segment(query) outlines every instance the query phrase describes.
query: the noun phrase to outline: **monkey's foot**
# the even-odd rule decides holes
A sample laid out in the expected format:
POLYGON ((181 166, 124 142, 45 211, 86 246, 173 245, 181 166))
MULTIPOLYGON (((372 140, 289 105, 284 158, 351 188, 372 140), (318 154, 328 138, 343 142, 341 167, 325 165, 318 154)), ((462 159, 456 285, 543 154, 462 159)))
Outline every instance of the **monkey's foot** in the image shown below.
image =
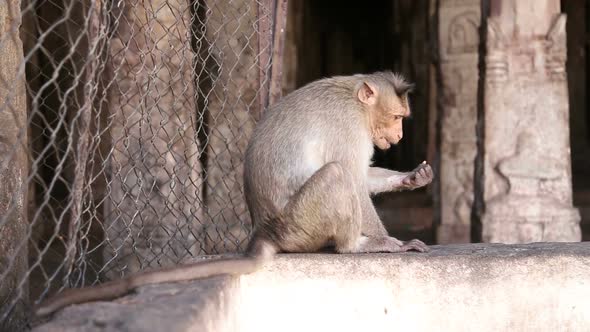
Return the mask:
POLYGON ((403 245, 400 247, 400 251, 406 251, 415 250, 421 252, 429 252, 430 250, 428 246, 424 243, 421 241, 417 239, 413 239, 409 241, 405 241, 403 245))
POLYGON ((428 246, 418 239, 414 239, 409 241, 400 241, 393 237, 388 236, 382 237, 369 237, 363 236, 358 243, 357 248, 349 251, 347 250, 343 251, 336 248, 336 250, 342 253, 352 252, 353 253, 375 253, 382 252, 394 253, 405 252, 413 250, 420 252, 429 252, 430 250, 428 246))
POLYGON ((407 176, 402 180, 402 184, 409 189, 414 189, 422 187, 432 182, 434 175, 433 171, 431 166, 424 161, 413 170, 414 171, 409 172, 407 176))

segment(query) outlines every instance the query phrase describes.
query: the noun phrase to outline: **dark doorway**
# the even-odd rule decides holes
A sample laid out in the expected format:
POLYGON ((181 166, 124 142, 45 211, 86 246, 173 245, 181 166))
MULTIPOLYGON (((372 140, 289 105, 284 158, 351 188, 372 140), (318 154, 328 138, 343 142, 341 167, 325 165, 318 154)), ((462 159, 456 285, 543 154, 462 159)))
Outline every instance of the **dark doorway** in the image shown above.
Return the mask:
MULTIPOLYGON (((404 122, 404 137, 399 145, 385 151, 375 150, 374 162, 376 166, 405 171, 410 170, 424 160, 434 163, 433 154, 434 147, 432 119, 429 115, 429 87, 431 83, 431 53, 429 26, 429 0, 380 0, 360 5, 358 1, 326 0, 318 1, 304 0, 291 3, 289 28, 291 34, 295 64, 286 64, 291 70, 292 89, 326 76, 366 73, 382 70, 392 70, 401 73, 416 85, 410 100, 413 116, 404 122)), ((402 238, 419 237, 431 243, 435 241, 432 230, 433 218, 430 188, 411 192, 384 194, 374 199, 381 216, 392 235, 402 238)))

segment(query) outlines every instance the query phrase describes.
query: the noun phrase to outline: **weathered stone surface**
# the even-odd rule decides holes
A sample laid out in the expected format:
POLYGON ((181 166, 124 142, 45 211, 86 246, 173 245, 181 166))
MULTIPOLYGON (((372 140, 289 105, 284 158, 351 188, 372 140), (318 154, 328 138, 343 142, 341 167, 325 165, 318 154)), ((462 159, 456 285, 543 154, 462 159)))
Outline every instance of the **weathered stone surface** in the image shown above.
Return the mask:
POLYGON ((27 146, 27 107, 24 72, 19 71, 23 62, 23 48, 19 33, 21 22, 20 0, 0 1, 0 193, 0 331, 16 331, 23 324, 28 293, 28 284, 25 279, 28 268, 27 259, 27 233, 28 224, 26 218, 26 181, 28 169, 27 146))
POLYGON ((437 241, 442 244, 470 242, 470 218, 473 199, 473 187, 474 159, 477 151, 476 140, 478 61, 480 14, 480 0, 461 1, 445 0, 439 2, 439 24, 438 29, 441 84, 440 91, 441 130, 440 153, 440 224, 437 230, 437 241))
POLYGON ((198 282, 146 286, 139 289, 136 294, 130 295, 114 302, 100 302, 84 304, 69 308, 58 314, 51 322, 37 327, 35 331, 51 332, 64 331, 156 331, 234 331, 235 313, 235 299, 237 280, 229 277, 216 277, 198 282))
POLYGON ((482 220, 482 241, 488 242, 516 243, 542 241, 579 241, 581 237, 579 225, 579 211, 572 206, 571 168, 569 143, 568 98, 565 66, 566 54, 566 16, 560 13, 559 0, 530 1, 498 0, 491 2, 490 17, 487 23, 487 46, 484 97, 483 177, 477 179, 482 182, 485 211, 482 220))
POLYGON ((105 215, 107 243, 104 247, 105 262, 110 264, 106 269, 109 278, 136 271, 142 268, 173 265, 185 259, 202 253, 200 244, 204 242, 202 226, 202 184, 196 124, 196 110, 192 71, 194 54, 190 45, 190 3, 184 0, 160 0, 140 1, 123 1, 113 9, 122 11, 113 13, 118 23, 117 32, 110 41, 110 61, 116 83, 110 94, 110 107, 112 111, 111 131, 113 148, 110 166, 111 181, 107 187, 110 194, 105 215))
POLYGON ((526 245, 472 244, 434 246, 430 253, 344 255, 332 254, 297 254, 281 255, 261 271, 238 279, 223 277, 189 283, 143 287, 137 295, 131 295, 111 303, 93 303, 66 308, 51 321, 38 327, 34 331, 157 331, 389 331, 393 330, 434 331, 585 331, 590 324, 590 281, 590 243, 535 243, 526 245))

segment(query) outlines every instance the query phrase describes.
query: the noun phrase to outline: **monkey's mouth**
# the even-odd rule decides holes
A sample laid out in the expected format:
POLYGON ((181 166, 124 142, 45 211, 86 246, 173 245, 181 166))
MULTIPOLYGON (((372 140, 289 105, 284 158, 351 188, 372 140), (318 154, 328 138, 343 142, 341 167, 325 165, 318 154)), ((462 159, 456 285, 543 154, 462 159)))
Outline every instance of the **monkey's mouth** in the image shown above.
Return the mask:
POLYGON ((389 140, 385 137, 381 137, 381 138, 376 139, 372 142, 381 150, 385 150, 389 149, 392 145, 395 145, 399 142, 389 140))
POLYGON ((392 144, 393 143, 391 143, 385 139, 384 139, 382 140, 381 140, 376 144, 378 148, 382 150, 386 150, 390 148, 392 144))

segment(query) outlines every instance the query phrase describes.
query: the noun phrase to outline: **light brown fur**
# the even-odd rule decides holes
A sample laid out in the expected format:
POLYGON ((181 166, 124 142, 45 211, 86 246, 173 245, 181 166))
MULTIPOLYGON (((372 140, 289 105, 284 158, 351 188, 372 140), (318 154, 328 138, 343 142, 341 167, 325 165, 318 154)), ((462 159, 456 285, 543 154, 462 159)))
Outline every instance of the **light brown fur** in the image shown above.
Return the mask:
POLYGON ((141 285, 195 279, 222 274, 241 274, 254 272, 277 252, 314 252, 327 246, 333 246, 338 253, 428 251, 428 247, 419 240, 403 242, 388 235, 372 203, 370 195, 382 192, 418 188, 431 182, 433 175, 431 167, 424 162, 411 172, 398 172, 370 166, 374 144, 383 149, 399 142, 403 136, 402 119, 410 115, 408 95, 411 86, 399 75, 387 71, 368 75, 339 76, 315 81, 286 96, 266 112, 257 126, 245 154, 244 190, 254 229, 250 245, 243 257, 214 260, 138 274, 97 286, 65 291, 39 306, 35 313, 45 315, 70 304, 116 298, 141 285))

